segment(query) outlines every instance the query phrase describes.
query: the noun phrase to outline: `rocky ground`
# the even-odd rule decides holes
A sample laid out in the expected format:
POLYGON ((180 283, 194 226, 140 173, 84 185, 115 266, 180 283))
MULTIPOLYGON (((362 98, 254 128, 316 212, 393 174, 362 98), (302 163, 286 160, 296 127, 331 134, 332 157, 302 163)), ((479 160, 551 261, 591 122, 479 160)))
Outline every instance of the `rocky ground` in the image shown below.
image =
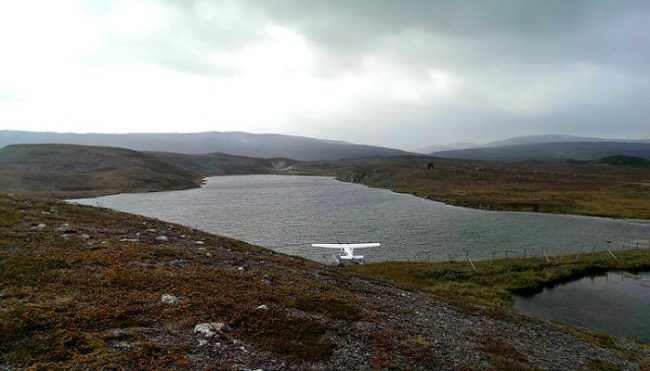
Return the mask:
POLYGON ((109 210, 7 195, 0 197, 0 371, 26 368, 61 369, 131 368, 270 370, 343 370, 522 369, 577 370, 601 369, 650 370, 650 348, 632 341, 607 337, 522 315, 513 310, 471 306, 457 307, 425 293, 405 291, 386 281, 375 280, 347 270, 330 267, 173 224, 109 210))

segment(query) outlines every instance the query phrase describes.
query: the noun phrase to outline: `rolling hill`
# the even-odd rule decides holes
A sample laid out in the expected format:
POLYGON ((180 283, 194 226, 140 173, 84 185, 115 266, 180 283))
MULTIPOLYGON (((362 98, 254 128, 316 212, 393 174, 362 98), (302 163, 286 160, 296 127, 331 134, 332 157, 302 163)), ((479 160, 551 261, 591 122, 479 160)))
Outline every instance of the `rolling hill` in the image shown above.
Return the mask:
POLYGON ((12 145, 0 149, 0 191, 26 193, 62 197, 72 197, 112 193, 124 191, 147 191, 192 188, 200 185, 202 177, 192 172, 170 164, 148 154, 122 148, 48 144, 46 145, 12 145))
POLYGON ((242 132, 213 132, 180 134, 179 133, 92 134, 13 131, 0 131, 0 148, 12 144, 35 144, 52 143, 118 147, 141 151, 168 152, 191 154, 202 154, 218 152, 239 156, 262 158, 288 158, 301 161, 330 160, 375 156, 383 156, 404 155, 408 152, 390 148, 353 144, 345 142, 323 140, 305 137, 274 134, 254 134, 242 132))
POLYGON ((257 174, 269 174, 290 169, 297 161, 284 158, 274 158, 266 159, 227 155, 222 153, 213 153, 201 155, 195 155, 164 152, 146 152, 150 155, 160 160, 173 165, 203 176, 228 175, 257 174))
POLYGON ((486 147, 447 151, 443 151, 431 153, 432 156, 457 159, 499 161, 554 161, 577 160, 585 161, 599 159, 605 157, 618 155, 631 156, 650 159, 650 143, 640 141, 638 142, 561 142, 539 143, 486 147))
POLYGON ((262 159, 214 153, 202 155, 195 155, 161 152, 140 152, 122 148, 56 144, 32 144, 30 145, 11 145, 0 149, 0 191, 32 194, 57 197, 80 197, 123 192, 136 192, 192 188, 200 185, 202 177, 215 175, 268 174, 291 170, 296 161, 282 158, 262 159))
POLYGON ((574 142, 604 142, 608 141, 623 142, 627 142, 627 140, 616 140, 593 137, 587 137, 553 134, 549 134, 547 135, 534 135, 514 137, 492 142, 484 145, 486 147, 494 147, 510 145, 519 145, 530 144, 549 143, 574 142))

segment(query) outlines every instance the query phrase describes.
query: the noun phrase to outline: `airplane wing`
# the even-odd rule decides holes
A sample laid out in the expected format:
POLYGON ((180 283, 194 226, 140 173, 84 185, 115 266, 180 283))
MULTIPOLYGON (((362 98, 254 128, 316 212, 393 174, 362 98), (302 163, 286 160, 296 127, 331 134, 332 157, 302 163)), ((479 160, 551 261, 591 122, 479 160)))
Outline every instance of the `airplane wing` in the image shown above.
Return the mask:
POLYGON ((339 249, 346 248, 351 248, 355 249, 362 248, 379 247, 382 245, 379 243, 369 243, 347 244, 326 244, 314 243, 316 244, 311 244, 312 247, 325 248, 339 249))

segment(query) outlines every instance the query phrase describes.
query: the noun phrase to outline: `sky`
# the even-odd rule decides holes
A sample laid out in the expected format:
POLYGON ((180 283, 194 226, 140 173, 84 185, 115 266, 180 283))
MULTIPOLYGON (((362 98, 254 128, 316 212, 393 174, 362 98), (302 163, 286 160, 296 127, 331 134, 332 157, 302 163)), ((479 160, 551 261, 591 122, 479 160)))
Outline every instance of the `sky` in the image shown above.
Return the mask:
POLYGON ((559 134, 638 139, 650 139, 650 1, 554 0, 450 1, 394 0, 222 0, 22 0, 0 2, 0 129, 87 133, 239 131, 290 134, 409 149, 456 142, 483 143, 519 135, 559 134))

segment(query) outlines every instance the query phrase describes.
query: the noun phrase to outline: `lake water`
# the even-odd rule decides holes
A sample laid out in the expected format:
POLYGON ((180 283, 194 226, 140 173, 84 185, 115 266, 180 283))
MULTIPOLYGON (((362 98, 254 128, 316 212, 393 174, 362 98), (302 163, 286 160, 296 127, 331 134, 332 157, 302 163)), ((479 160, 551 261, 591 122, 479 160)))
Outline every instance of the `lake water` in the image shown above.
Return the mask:
POLYGON ((599 276, 591 277, 585 277, 579 280, 545 289, 540 293, 530 297, 524 296, 514 296, 514 307, 541 317, 560 321, 613 335, 629 337, 645 342, 650 342, 650 272, 641 273, 637 276, 618 271, 599 276))
POLYGON ((643 221, 532 213, 484 211, 451 206, 412 196, 355 184, 340 182, 330 177, 252 175, 209 177, 202 188, 178 191, 115 195, 74 201, 85 204, 102 206, 182 224, 264 246, 275 250, 324 262, 331 262, 331 252, 310 248, 304 244, 315 242, 382 242, 382 248, 363 249, 367 261, 416 259, 431 260, 464 259, 468 251, 473 259, 486 259, 492 256, 504 257, 504 250, 510 250, 510 255, 542 255, 542 247, 549 254, 583 251, 601 250, 607 247, 604 241, 612 241, 611 247, 620 247, 623 242, 650 237, 650 223, 643 221))

